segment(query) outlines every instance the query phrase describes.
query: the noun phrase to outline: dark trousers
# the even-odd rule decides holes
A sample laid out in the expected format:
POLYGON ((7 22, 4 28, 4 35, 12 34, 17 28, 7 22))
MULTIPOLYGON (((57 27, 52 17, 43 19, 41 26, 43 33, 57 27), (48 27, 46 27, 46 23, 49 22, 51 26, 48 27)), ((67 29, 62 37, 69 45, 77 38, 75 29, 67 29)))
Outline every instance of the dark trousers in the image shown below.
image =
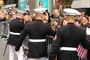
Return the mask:
POLYGON ((87 60, 90 60, 90 50, 89 48, 87 55, 87 60))
POLYGON ((78 58, 77 53, 76 51, 60 51, 58 55, 57 60, 78 60, 79 56, 78 58))

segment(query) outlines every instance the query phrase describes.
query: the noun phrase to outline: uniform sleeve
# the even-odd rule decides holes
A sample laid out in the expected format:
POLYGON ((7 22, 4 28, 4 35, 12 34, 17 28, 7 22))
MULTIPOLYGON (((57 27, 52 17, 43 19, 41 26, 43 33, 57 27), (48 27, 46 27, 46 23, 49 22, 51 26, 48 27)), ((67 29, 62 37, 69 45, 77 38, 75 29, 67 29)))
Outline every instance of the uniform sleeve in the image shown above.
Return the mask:
POLYGON ((20 37, 19 38, 15 47, 16 52, 17 51, 20 49, 20 45, 21 46, 23 41, 27 35, 27 33, 26 26, 21 33, 20 37))
POLYGON ((84 48, 89 49, 90 49, 90 43, 86 38, 86 34, 85 33, 81 34, 83 35, 82 38, 81 42, 84 48))
POLYGON ((60 32, 58 30, 56 34, 55 36, 56 36, 54 41, 52 45, 52 49, 51 47, 52 51, 50 54, 49 59, 50 60, 55 60, 55 59, 58 54, 60 46, 61 41, 60 32))

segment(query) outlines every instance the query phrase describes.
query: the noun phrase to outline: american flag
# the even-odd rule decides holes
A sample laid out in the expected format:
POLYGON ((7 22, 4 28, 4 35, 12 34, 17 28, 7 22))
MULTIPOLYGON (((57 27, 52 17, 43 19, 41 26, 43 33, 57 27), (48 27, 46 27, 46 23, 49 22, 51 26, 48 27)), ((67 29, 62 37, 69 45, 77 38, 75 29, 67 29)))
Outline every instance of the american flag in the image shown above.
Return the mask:
POLYGON ((87 54, 88 50, 84 48, 83 47, 80 43, 77 49, 78 56, 82 59, 88 60, 87 59, 87 54))

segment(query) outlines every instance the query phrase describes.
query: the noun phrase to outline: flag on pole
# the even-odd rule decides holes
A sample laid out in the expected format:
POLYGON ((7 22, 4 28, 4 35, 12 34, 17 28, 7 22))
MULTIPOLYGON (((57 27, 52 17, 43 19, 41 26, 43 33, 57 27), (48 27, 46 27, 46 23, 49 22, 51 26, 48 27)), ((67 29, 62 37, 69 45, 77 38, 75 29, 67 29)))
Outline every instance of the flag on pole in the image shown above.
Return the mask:
POLYGON ((84 48, 82 48, 84 47, 80 44, 77 49, 78 56, 82 59, 88 60, 87 59, 87 54, 88 50, 84 48))

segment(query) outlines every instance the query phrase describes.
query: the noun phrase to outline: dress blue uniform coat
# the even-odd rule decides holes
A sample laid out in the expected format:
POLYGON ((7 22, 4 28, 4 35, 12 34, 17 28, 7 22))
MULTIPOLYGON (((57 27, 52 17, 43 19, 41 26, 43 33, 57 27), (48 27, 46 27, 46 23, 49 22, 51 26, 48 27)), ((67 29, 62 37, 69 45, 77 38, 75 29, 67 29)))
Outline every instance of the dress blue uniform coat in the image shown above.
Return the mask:
MULTIPOLYGON (((24 30, 23 30, 19 39, 16 45, 15 50, 18 51, 20 47, 21 46, 24 39, 27 35, 28 34, 29 35, 29 39, 35 40, 40 39, 41 40, 46 38, 46 35, 50 35, 54 36, 55 34, 55 33, 51 28, 51 27, 46 24, 41 21, 43 20, 38 19, 36 20, 35 21, 28 24, 26 25, 28 26, 25 26, 24 30)), ((47 57, 47 47, 46 42, 29 42, 28 47, 29 45, 28 58, 36 58, 47 57)))
MULTIPOLYGON (((22 20, 21 22, 21 19, 17 18, 12 20, 11 21, 9 25, 10 32, 17 33, 21 33, 21 32, 25 26, 25 25, 22 20)), ((7 44, 15 46, 20 35, 16 35, 10 34, 8 40, 7 44)))

